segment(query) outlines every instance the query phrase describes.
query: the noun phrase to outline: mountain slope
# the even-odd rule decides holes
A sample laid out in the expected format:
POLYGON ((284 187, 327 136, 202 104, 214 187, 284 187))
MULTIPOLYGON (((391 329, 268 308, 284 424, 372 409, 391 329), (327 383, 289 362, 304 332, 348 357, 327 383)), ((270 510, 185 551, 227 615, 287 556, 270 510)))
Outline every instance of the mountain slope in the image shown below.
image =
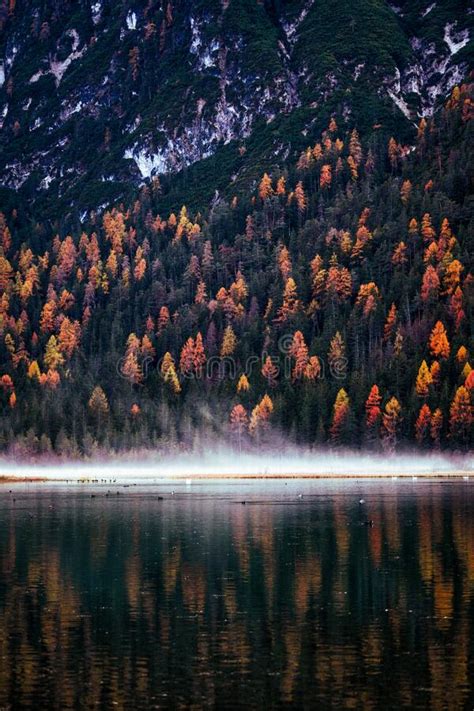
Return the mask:
POLYGON ((202 206, 216 191, 228 193, 241 184, 243 191, 268 164, 282 165, 321 132, 334 112, 348 125, 357 124, 363 136, 376 123, 399 140, 411 143, 420 116, 429 116, 452 87, 461 81, 472 59, 472 18, 465 2, 404 2, 397 6, 378 0, 326 2, 287 0, 259 2, 252 0, 146 2, 99 0, 95 2, 4 2, 1 21, 2 85, 0 89, 0 183, 9 190, 21 189, 23 195, 54 217, 71 209, 82 212, 131 193, 129 187, 155 175, 182 172, 181 180, 169 182, 176 201, 202 206))
POLYGON ((15 207, 0 217, 0 441, 2 450, 18 457, 56 452, 66 457, 151 447, 162 449, 230 441, 239 447, 272 442, 271 432, 297 443, 363 446, 390 452, 403 443, 427 448, 468 449, 473 441, 473 414, 474 220, 472 194, 473 85, 457 86, 441 111, 420 126, 411 151, 376 127, 361 141, 355 127, 346 129, 344 115, 334 115, 323 132, 281 171, 271 166, 254 187, 195 214, 183 206, 177 214, 165 212, 160 185, 143 186, 128 206, 121 204, 79 225, 30 219, 30 210, 19 194, 15 207))

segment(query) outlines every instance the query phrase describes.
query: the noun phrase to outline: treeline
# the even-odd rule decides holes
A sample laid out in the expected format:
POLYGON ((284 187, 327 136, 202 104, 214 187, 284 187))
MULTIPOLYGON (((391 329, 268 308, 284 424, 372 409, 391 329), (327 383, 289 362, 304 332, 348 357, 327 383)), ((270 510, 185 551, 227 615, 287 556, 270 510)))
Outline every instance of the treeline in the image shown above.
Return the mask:
POLYGON ((472 176, 470 158, 473 106, 468 84, 457 88, 435 120, 420 121, 415 146, 401 145, 376 125, 367 141, 335 115, 322 135, 308 145, 296 164, 263 176, 249 196, 217 201, 207 210, 192 216, 185 207, 167 216, 160 214, 160 180, 143 186, 135 202, 92 217, 77 234, 51 230, 39 219, 26 230, 21 206, 0 218, 0 322, 1 448, 21 456, 54 451, 71 457, 121 449, 186 447, 209 443, 209 437, 228 438, 240 447, 262 443, 276 431, 296 443, 360 446, 391 451, 406 443, 428 448, 467 449, 472 441, 473 279, 470 260, 473 253, 472 176))

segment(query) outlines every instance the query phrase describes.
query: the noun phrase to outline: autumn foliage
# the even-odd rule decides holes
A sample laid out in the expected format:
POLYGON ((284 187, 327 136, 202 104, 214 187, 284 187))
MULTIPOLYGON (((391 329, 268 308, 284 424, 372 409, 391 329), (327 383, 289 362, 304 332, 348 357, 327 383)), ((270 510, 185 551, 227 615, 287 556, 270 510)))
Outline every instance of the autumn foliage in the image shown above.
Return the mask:
MULTIPOLYGON (((464 178, 471 112, 466 110, 470 87, 463 84, 437 117, 424 119, 410 143, 382 124, 368 133, 351 124, 351 116, 333 116, 321 135, 313 124, 280 166, 278 157, 260 168, 252 185, 240 175, 233 186, 199 210, 181 205, 165 179, 158 190, 152 180, 141 187, 133 201, 110 205, 79 220, 68 213, 53 222, 45 215, 30 216, 23 205, 5 206, 0 223, 0 446, 6 451, 33 430, 37 439, 44 435, 55 452, 68 437, 81 455, 90 450, 92 440, 105 448, 194 446, 198 432, 231 438, 242 443, 270 441, 270 433, 309 445, 384 447, 389 454, 405 444, 465 450, 472 446, 474 375, 472 328, 474 280, 469 260, 468 183, 464 178)), ((139 92, 141 58, 132 46, 126 49, 127 70, 139 92)), ((104 151, 113 150, 113 129, 103 136, 104 151)))

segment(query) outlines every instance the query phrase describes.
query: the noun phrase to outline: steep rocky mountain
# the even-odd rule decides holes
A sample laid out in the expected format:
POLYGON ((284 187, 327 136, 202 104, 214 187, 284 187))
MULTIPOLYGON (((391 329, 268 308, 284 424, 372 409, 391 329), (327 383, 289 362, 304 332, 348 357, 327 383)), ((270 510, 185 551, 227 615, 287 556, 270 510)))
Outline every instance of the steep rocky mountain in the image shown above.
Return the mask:
POLYGON ((164 179, 165 191, 178 204, 185 189, 188 204, 201 208, 214 194, 245 189, 263 170, 293 158, 319 135, 333 113, 343 118, 348 127, 357 125, 362 134, 376 126, 409 146, 421 116, 431 116, 453 86, 465 77, 472 59, 472 17, 467 3, 448 0, 388 3, 382 0, 197 0, 96 0, 3 0, 0 10, 0 176, 3 200, 15 190, 53 215, 73 210, 80 215, 124 196, 133 188, 151 177, 180 175, 177 179, 164 179))

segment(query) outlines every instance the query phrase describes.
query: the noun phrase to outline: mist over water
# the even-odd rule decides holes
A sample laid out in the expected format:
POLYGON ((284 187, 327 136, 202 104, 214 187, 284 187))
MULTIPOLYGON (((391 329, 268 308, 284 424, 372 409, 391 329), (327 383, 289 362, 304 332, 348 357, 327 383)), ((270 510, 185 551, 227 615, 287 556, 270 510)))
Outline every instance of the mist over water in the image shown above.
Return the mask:
POLYGON ((165 456, 149 452, 113 459, 100 459, 82 462, 54 461, 43 461, 28 463, 18 463, 0 459, 0 476, 11 476, 31 478, 71 479, 92 478, 156 478, 206 476, 213 477, 336 476, 358 476, 362 477, 436 475, 474 472, 474 459, 472 455, 404 453, 391 456, 348 451, 334 452, 289 448, 282 451, 248 452, 240 453, 224 447, 165 456))

